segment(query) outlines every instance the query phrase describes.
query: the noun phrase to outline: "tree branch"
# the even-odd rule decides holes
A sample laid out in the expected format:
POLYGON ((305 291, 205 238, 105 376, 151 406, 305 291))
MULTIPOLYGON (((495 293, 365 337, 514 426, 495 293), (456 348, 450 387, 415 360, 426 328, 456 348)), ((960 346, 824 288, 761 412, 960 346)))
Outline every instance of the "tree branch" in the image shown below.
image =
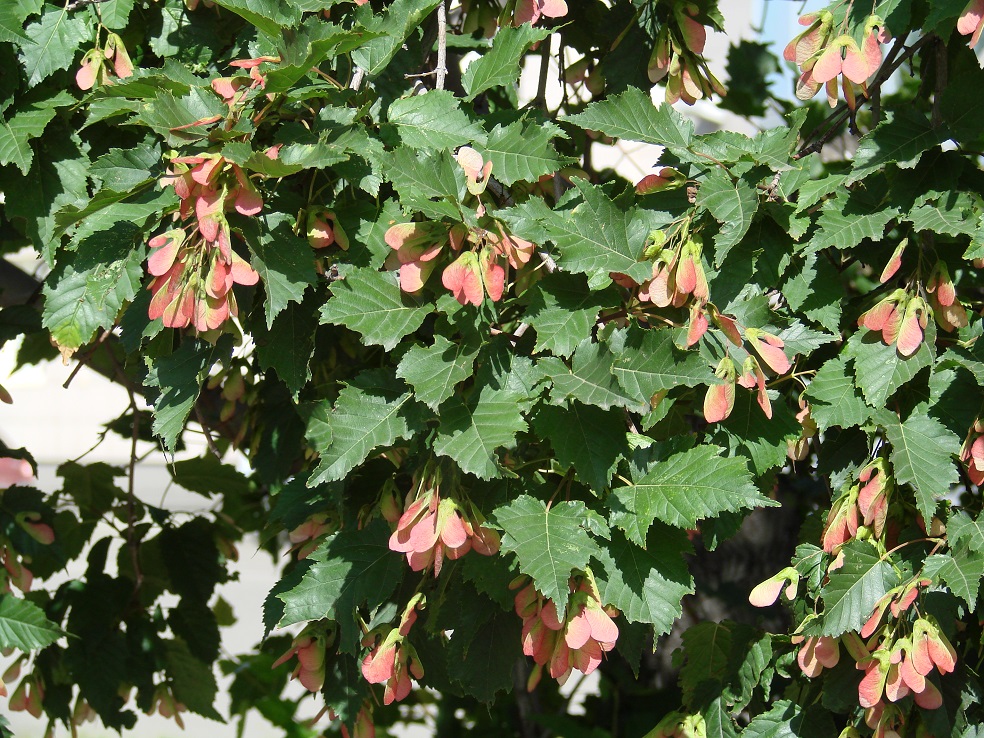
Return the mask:
POLYGON ((443 90, 445 85, 445 80, 447 73, 447 13, 446 0, 442 0, 439 5, 437 11, 437 41, 438 47, 437 51, 436 86, 436 90, 443 90))
POLYGON ((109 0, 75 0, 66 5, 65 10, 67 12, 73 12, 91 5, 100 4, 109 0))

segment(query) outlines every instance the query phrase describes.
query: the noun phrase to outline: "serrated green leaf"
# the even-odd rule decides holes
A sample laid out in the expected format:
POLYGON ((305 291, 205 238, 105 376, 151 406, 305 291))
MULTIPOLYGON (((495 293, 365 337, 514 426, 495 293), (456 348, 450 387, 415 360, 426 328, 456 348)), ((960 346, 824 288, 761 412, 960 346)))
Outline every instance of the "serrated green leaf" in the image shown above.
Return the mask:
POLYGON ((186 490, 210 497, 215 494, 230 495, 241 497, 249 493, 250 487, 249 480, 231 465, 221 463, 214 455, 208 454, 203 457, 197 457, 176 462, 169 467, 174 482, 186 490))
POLYGON ((474 597, 474 604, 467 602, 461 603, 463 608, 469 608, 463 615, 461 624, 455 628, 448 650, 448 674, 470 694, 482 702, 491 703, 497 692, 512 689, 514 682, 514 671, 517 659, 522 658, 521 622, 512 611, 505 611, 497 607, 485 597, 474 597), (476 629, 468 628, 467 624, 472 620, 480 623, 476 629))
POLYGON ((341 480, 366 459, 373 450, 391 445, 399 439, 408 439, 421 428, 419 408, 401 383, 386 374, 383 369, 363 372, 340 392, 330 414, 331 444, 320 450, 320 462, 308 483, 309 488, 324 482, 341 480))
POLYGON ((447 151, 433 152, 416 152, 407 146, 400 146, 390 155, 386 156, 385 176, 395 187, 400 197, 401 206, 408 210, 415 209, 435 219, 448 218, 459 221, 462 217, 457 204, 459 193, 464 190, 464 173, 447 151))
POLYGON ((867 238, 876 241, 881 241, 886 227, 898 214, 897 208, 887 207, 872 209, 869 203, 857 201, 848 195, 842 193, 823 204, 817 223, 818 228, 811 242, 821 247, 832 247, 840 249, 847 249, 855 247, 867 238))
POLYGON ((88 27, 84 20, 76 15, 69 14, 66 9, 45 4, 40 20, 27 26, 25 30, 32 43, 21 44, 20 58, 26 74, 28 87, 33 87, 57 71, 69 68, 75 58, 78 47, 89 38, 88 27))
POLYGON ((979 206, 971 196, 965 193, 951 192, 936 200, 913 207, 904 219, 912 223, 914 231, 926 231, 954 236, 966 235, 973 236, 977 233, 979 206))
POLYGON ((775 506, 779 504, 763 496, 753 484, 745 462, 742 458, 721 458, 721 448, 709 445, 702 445, 655 463, 636 483, 613 490, 615 503, 612 515, 612 523, 626 532, 631 540, 643 547, 650 527, 656 518, 671 526, 687 529, 695 528, 699 520, 715 516, 726 511, 730 512, 757 507, 775 506))
POLYGON ((799 437, 801 428, 784 402, 774 400, 772 404, 773 418, 767 418, 758 404, 755 393, 737 387, 733 410, 727 419, 715 425, 717 431, 712 437, 714 442, 727 448, 730 456, 747 458, 755 475, 761 476, 771 469, 784 465, 787 461, 787 441, 794 441, 799 437))
POLYGON ((345 278, 332 284, 332 296, 325 304, 322 310, 321 322, 343 325, 359 333, 366 345, 380 345, 387 350, 392 350, 402 337, 418 329, 429 312, 428 308, 419 306, 415 299, 401 291, 395 273, 362 268, 349 272, 345 278))
POLYGON ((551 123, 537 123, 520 119, 506 126, 496 125, 489 134, 486 143, 475 147, 485 158, 493 163, 492 176, 509 187, 517 181, 537 182, 540 177, 554 173, 573 160, 569 157, 558 155, 551 141, 557 137, 568 138, 562 129, 551 123))
POLYGON ((298 26, 302 16, 301 10, 296 3, 286 0, 216 0, 217 4, 233 12, 266 34, 275 38, 280 38, 282 29, 298 26))
POLYGON ((680 386, 692 387, 701 384, 711 384, 716 381, 707 363, 696 351, 682 352, 674 344, 673 332, 669 330, 645 330, 631 329, 624 350, 616 360, 613 371, 621 387, 632 397, 639 401, 648 403, 656 392, 680 386))
POLYGON ((462 83, 468 100, 493 87, 503 87, 515 85, 520 75, 520 60, 533 44, 550 36, 553 31, 548 28, 537 28, 530 24, 524 24, 518 27, 506 25, 501 27, 494 37, 491 49, 470 64, 462 75, 462 83))
POLYGON ((168 91, 159 92, 153 99, 144 102, 138 115, 128 122, 141 123, 151 128, 155 133, 166 141, 168 146, 178 147, 188 142, 203 138, 208 134, 207 124, 191 125, 199 121, 226 116, 228 109, 210 88, 192 87, 188 93, 178 96, 168 91))
POLYGON ((290 304, 275 318, 272 328, 267 329, 265 325, 253 326, 253 339, 256 345, 260 368, 264 371, 273 370, 295 397, 311 378, 310 362, 315 348, 315 335, 319 321, 315 306, 321 299, 311 291, 302 304, 290 304))
POLYGON ((830 717, 830 713, 814 708, 804 710, 794 703, 787 700, 780 700, 768 711, 757 715, 745 728, 741 734, 742 738, 823 738, 834 735, 837 731, 830 717))
POLYGON ((489 479, 505 475, 495 451, 499 448, 512 446, 515 442, 515 435, 527 429, 518 402, 522 399, 522 395, 510 387, 496 388, 487 383, 479 389, 466 401, 459 397, 453 397, 440 406, 440 424, 434 443, 434 451, 439 455, 453 459, 461 469, 483 479, 489 479))
POLYGON ((552 380, 551 401, 557 403, 572 399, 607 410, 611 407, 624 407, 641 413, 649 409, 649 401, 640 402, 623 391, 612 372, 615 357, 605 344, 594 342, 587 337, 575 350, 570 369, 563 361, 552 357, 540 360, 537 366, 552 380))
POLYGON ((836 426, 845 428, 865 424, 871 413, 854 381, 852 374, 848 372, 846 359, 838 355, 824 364, 814 377, 804 395, 810 400, 811 414, 821 430, 836 426))
POLYGON ((657 636, 668 632, 682 612, 682 599, 693 591, 693 581, 683 556, 691 549, 685 533, 656 525, 650 533, 647 547, 643 548, 634 544, 618 531, 612 531, 611 543, 604 545, 601 554, 595 557, 601 565, 601 571, 595 571, 602 602, 617 607, 629 622, 652 624, 657 636))
POLYGON ((569 590, 568 580, 573 570, 584 570, 588 565, 590 558, 602 555, 601 549, 584 528, 586 509, 583 502, 559 501, 549 507, 542 501, 526 495, 521 495, 510 503, 495 509, 494 518, 503 531, 501 544, 502 550, 516 555, 520 571, 531 577, 538 591, 557 605, 558 613, 562 617, 566 606, 569 590))
POLYGON ((201 383, 217 357, 219 350, 216 346, 193 339, 186 338, 175 352, 154 361, 145 380, 145 386, 160 388, 160 394, 155 403, 154 411, 153 432, 161 438, 166 448, 173 453, 179 436, 201 389, 201 383))
POLYGON ((47 125, 57 114, 55 107, 41 107, 36 104, 31 104, 24 109, 15 111, 11 116, 7 110, 0 125, 0 165, 15 164, 23 174, 27 176, 33 161, 34 153, 28 141, 42 135, 47 125))
POLYGON ((601 187, 593 185, 582 179, 574 179, 573 184, 584 200, 569 211, 553 211, 547 223, 551 238, 560 252, 558 263, 567 271, 586 274, 590 277, 606 277, 611 272, 624 273, 641 283, 652 276, 652 264, 639 261, 649 229, 646 218, 634 207, 624 210, 607 196, 601 187))
POLYGON ((937 578, 944 582, 951 592, 965 601, 970 612, 975 612, 981 580, 984 575, 984 554, 971 550, 965 546, 955 547, 949 554, 935 554, 926 558, 920 575, 930 578, 937 578))
POLYGON ((801 270, 793 268, 782 287, 782 293, 791 309, 818 323, 830 331, 839 332, 839 324, 842 311, 843 290, 840 275, 828 260, 820 257, 816 251, 812 251, 804 256, 801 270))
POLYGON ((548 440, 556 455, 557 462, 563 467, 573 467, 577 473, 577 477, 599 496, 609 486, 618 462, 629 453, 625 415, 621 409, 609 411, 574 401, 566 408, 554 406, 541 406, 534 421, 534 427, 539 435, 548 440))
POLYGON ((31 43, 31 38, 24 32, 23 23, 31 16, 41 12, 43 5, 43 0, 10 0, 0 5, 0 42, 18 44, 31 43))
POLYGON ((972 551, 984 553, 984 522, 979 514, 977 519, 971 518, 969 514, 963 511, 952 512, 947 522, 947 539, 953 547, 964 544, 972 551))
POLYGON ((284 604, 284 613, 278 625, 282 627, 296 623, 330 617, 340 625, 342 638, 341 648, 344 652, 356 654, 361 634, 356 623, 356 607, 375 608, 387 599, 402 578, 406 563, 403 556, 389 549, 388 544, 390 533, 384 522, 375 520, 360 530, 343 530, 331 536, 307 557, 312 563, 299 584, 288 591, 276 595, 284 604))
POLYGON ((982 120, 984 120, 984 98, 980 94, 984 74, 977 67, 972 70, 949 78, 942 92, 940 108, 945 122, 957 142, 972 141, 980 135, 982 120))
POLYGON ((890 564, 884 560, 870 543, 863 541, 850 541, 841 549, 844 556, 844 565, 834 571, 830 572, 827 583, 822 590, 824 606, 821 635, 838 636, 848 631, 859 631, 871 615, 875 605, 888 591, 898 583, 898 575, 890 564))
POLYGON ((671 149, 687 149, 693 138, 694 124, 667 104, 654 106, 648 94, 640 89, 632 87, 621 94, 590 104, 582 113, 561 118, 586 130, 600 131, 612 137, 665 146, 671 149))
POLYGON ((358 9, 356 16, 357 22, 368 31, 379 35, 353 52, 352 57, 353 62, 366 71, 368 77, 372 79, 382 72, 401 48, 408 37, 438 5, 441 0, 395 0, 386 7, 385 12, 380 15, 374 15, 372 7, 367 4, 358 9))
POLYGON ((252 256, 251 265, 260 276, 266 296, 264 307, 267 327, 271 328, 275 319, 290 303, 300 303, 307 287, 318 281, 309 243, 294 234, 291 226, 292 218, 282 216, 276 219, 272 217, 266 219, 265 227, 258 231, 248 230, 247 240, 252 256))
POLYGON ((845 350, 845 355, 853 358, 855 382, 862 392, 868 404, 876 408, 883 407, 889 397, 905 384, 913 379, 918 372, 932 364, 936 334, 935 323, 927 326, 926 338, 914 354, 908 357, 902 357, 894 344, 888 346, 882 341, 881 333, 861 329, 851 337, 845 350))
POLYGON ((951 457, 959 453, 961 440, 937 420, 923 413, 915 412, 902 422, 893 414, 884 412, 879 420, 885 427, 887 437, 892 446, 891 457, 897 481, 912 486, 916 497, 917 507, 924 520, 931 520, 935 512, 938 498, 948 495, 951 486, 959 483, 959 476, 954 462, 951 457))
POLYGON ((214 709, 214 702, 218 689, 212 668, 193 655, 184 641, 176 638, 164 642, 164 656, 165 668, 170 681, 175 699, 185 706, 188 710, 202 716, 221 722, 224 718, 214 709))
POLYGON ((119 193, 131 193, 135 188, 153 178, 152 171, 161 165, 161 148, 156 142, 146 141, 134 148, 122 149, 111 149, 95 161, 90 168, 90 174, 101 187, 119 193))
POLYGON ((31 602, 15 597, 11 594, 0 594, 0 648, 16 648, 25 653, 45 648, 65 633, 54 623, 49 620, 38 606, 31 602))
POLYGON ((722 226, 714 238, 715 250, 714 263, 719 266, 730 251, 747 233, 759 204, 758 195, 754 187, 742 178, 733 181, 724 169, 716 168, 711 170, 701 184, 698 193, 698 204, 708 210, 722 226))
POLYGON ((100 5, 98 12, 98 20, 107 28, 114 31, 122 29, 126 26, 129 16, 133 9, 136 0, 104 0, 100 5))
POLYGON ((472 375, 472 367, 479 350, 478 343, 464 339, 453 343, 441 335, 435 335, 434 343, 429 347, 415 346, 409 350, 400 362, 397 369, 397 376, 407 381, 414 389, 415 397, 433 410, 437 410, 438 406, 452 395, 457 384, 472 375))
POLYGON ((556 272, 543 277, 529 292, 530 296, 525 319, 536 331, 536 352, 549 351, 554 354, 567 357, 573 353, 578 344, 590 337, 592 328, 601 308, 613 305, 616 295, 612 292, 597 293, 589 290, 584 277, 556 272))
POLYGON ((845 184, 851 184, 859 180, 891 163, 903 169, 911 169, 917 165, 923 152, 942 142, 941 131, 933 126, 922 112, 909 109, 903 109, 881 122, 858 142, 851 171, 845 184))
POLYGON ((75 260, 64 260, 46 281, 44 288, 45 303, 42 322, 62 351, 72 352, 92 340, 97 330, 112 327, 123 305, 134 298, 141 286, 143 251, 140 245, 142 235, 140 229, 132 223, 119 223, 109 230, 91 236, 81 243, 75 260))
POLYGON ((398 99, 391 104, 388 111, 388 121, 397 126, 402 144, 413 149, 453 149, 461 145, 487 139, 484 130, 479 124, 471 122, 462 110, 458 101, 449 90, 432 90, 426 93, 398 99))

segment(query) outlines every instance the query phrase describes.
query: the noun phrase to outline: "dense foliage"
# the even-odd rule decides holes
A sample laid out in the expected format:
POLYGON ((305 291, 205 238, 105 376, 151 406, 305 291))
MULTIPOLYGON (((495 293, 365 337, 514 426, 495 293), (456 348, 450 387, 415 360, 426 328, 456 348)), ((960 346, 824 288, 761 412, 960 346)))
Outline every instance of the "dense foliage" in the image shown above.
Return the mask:
POLYGON ((238 719, 255 710, 290 736, 381 734, 414 704, 433 706, 438 735, 609 736, 981 736, 979 583, 984 572, 980 485, 984 479, 982 308, 984 304, 984 74, 972 49, 984 23, 984 1, 841 2, 802 18, 803 32, 781 53, 749 40, 732 44, 728 78, 718 81, 702 56, 707 34, 724 22, 712 0, 7 0, 0 4, 0 223, 3 253, 33 245, 49 268, 35 295, 16 293, 5 276, 0 342, 20 338, 20 364, 61 356, 106 374, 129 392, 130 409, 109 428, 133 442, 130 468, 66 461, 61 491, 46 496, 29 485, 31 449, 5 448, 0 513, 0 646, 23 654, 6 677, 10 710, 26 709, 55 729, 95 717, 112 729, 132 728, 140 712, 238 719), (276 556, 292 550, 262 612, 270 636, 251 653, 220 657, 220 629, 231 616, 216 593, 245 534, 276 556), (149 505, 134 484, 138 442, 157 438, 178 484, 214 499, 210 513, 187 516, 149 505), (666 147, 653 174, 633 183, 592 165, 594 146, 618 139, 666 147), (729 131, 698 135, 685 105, 711 98, 741 117, 783 116, 783 124, 751 136, 729 131), (572 715, 557 683, 600 673, 586 716, 572 715), (35 585, 80 558, 86 573, 54 589, 35 585), (208 436, 208 455, 182 457, 188 423, 208 436), (229 714, 214 708, 219 672, 231 679, 229 714), (528 105, 516 94, 522 68, 539 83, 528 105), (781 63, 796 71, 795 90, 772 90, 781 63), (326 713, 312 725, 294 717, 313 699, 326 713), (232 448, 250 460, 246 476, 227 463, 232 448), (299 701, 284 690, 291 676, 313 695, 299 701))

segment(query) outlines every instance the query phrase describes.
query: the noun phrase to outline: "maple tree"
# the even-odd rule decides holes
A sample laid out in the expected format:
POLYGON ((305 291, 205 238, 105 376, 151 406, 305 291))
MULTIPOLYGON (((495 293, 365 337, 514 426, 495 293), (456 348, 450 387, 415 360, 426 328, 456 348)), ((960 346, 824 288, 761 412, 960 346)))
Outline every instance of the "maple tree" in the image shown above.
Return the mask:
POLYGON ((970 738, 984 731, 978 606, 984 562, 980 485, 984 479, 984 323, 981 66, 974 51, 984 19, 979 0, 839 2, 799 18, 804 30, 780 50, 750 40, 732 43, 724 83, 703 57, 708 33, 727 30, 714 0, 8 0, 0 5, 2 251, 33 247, 50 269, 31 295, 1 274, 0 342, 20 340, 19 365, 60 357, 103 373, 126 390, 130 407, 109 429, 133 442, 129 468, 66 460, 61 490, 47 496, 32 486, 32 449, 0 448, 0 647, 15 655, 0 692, 57 734, 94 718, 116 731, 134 727, 141 713, 245 721, 255 710, 289 736, 382 734, 417 704, 432 708, 438 734, 690 737, 840 736, 970 738), (268 636, 249 653, 220 654, 225 615, 215 589, 227 579, 239 545, 258 546, 285 564, 262 609, 268 636), (152 506, 134 488, 139 441, 159 441, 176 483, 217 503, 193 516, 152 506), (618 140, 663 146, 655 170, 634 183, 594 165, 593 147, 618 140), (703 99, 773 128, 698 134, 685 108, 703 99), (599 675, 584 716, 572 712, 565 681, 599 675), (184 454, 189 426, 209 439, 203 457, 184 454), (522 69, 539 79, 530 103, 517 96, 522 69), (86 571, 64 586, 45 585, 77 560, 86 571), (215 709, 220 671, 231 698, 225 715, 215 709), (794 80, 787 91, 772 73, 785 62, 794 80), (250 462, 248 475, 229 464, 234 449, 250 462))

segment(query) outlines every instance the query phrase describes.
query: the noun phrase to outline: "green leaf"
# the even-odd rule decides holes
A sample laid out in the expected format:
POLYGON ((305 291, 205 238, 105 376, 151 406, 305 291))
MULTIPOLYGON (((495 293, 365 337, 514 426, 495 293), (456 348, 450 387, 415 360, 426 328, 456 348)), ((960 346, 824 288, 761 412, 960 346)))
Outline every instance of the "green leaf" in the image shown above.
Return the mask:
POLYGON ((402 578, 406 565, 404 557, 388 548, 390 532, 384 521, 375 520, 360 530, 343 530, 329 537, 308 558, 312 563, 299 584, 290 590, 277 595, 284 603, 284 613, 278 625, 282 627, 296 623, 330 617, 338 622, 342 633, 342 651, 356 654, 361 634, 356 623, 356 608, 363 606, 372 609, 386 601, 402 578))
POLYGON ((153 432, 161 438, 166 448, 173 453, 179 436, 201 389, 201 383, 216 359, 217 347, 194 339, 186 338, 175 352, 152 362, 145 382, 146 386, 159 388, 161 392, 155 403, 154 411, 153 432))
POLYGON ((118 223, 111 229, 91 236, 81 243, 73 261, 63 260, 45 282, 44 291, 45 299, 43 323, 62 352, 68 355, 93 339, 97 330, 109 328, 115 324, 117 316, 125 303, 132 300, 140 289, 143 272, 141 264, 143 259, 142 234, 139 228, 131 223, 118 223))
POLYGON ((827 361, 815 375, 805 393, 810 402, 812 416, 822 431, 835 426, 846 428, 864 424, 870 417, 871 411, 865 403, 860 390, 856 386, 853 376, 847 371, 847 359, 838 356, 827 361))
POLYGON ((652 277, 652 264, 639 261, 649 228, 645 216, 634 207, 624 210, 607 196, 603 189, 579 178, 572 181, 584 200, 570 211, 553 211, 546 224, 550 230, 550 236, 560 252, 559 264, 567 271, 587 274, 591 280, 606 278, 610 272, 620 272, 628 275, 640 283, 652 277))
POLYGON ((634 88, 629 88, 623 93, 588 105, 584 112, 561 119, 587 130, 599 131, 613 137, 664 146, 672 150, 688 148, 693 138, 694 124, 667 104, 654 106, 647 92, 634 88))
POLYGON ((95 161, 90 168, 90 174, 101 187, 118 193, 129 193, 135 188, 153 178, 152 171, 158 168, 161 162, 161 148, 156 142, 146 140, 136 147, 125 149, 111 149, 95 161))
POLYGON ((414 396, 433 410, 437 410, 438 406, 452 395, 457 384, 471 376, 473 364, 479 350, 479 344, 464 338, 453 343, 441 335, 435 335, 434 344, 429 347, 415 346, 409 350, 400 362, 397 369, 397 376, 407 381, 414 389, 414 396))
POLYGON ((842 549, 845 564, 829 574, 828 581, 821 591, 824 604, 821 635, 838 636, 848 631, 859 631, 871 615, 875 605, 888 591, 898 583, 898 576, 892 566, 880 556, 878 552, 868 541, 850 541, 842 549))
POLYGON ((402 384, 381 370, 364 371, 340 392, 330 415, 331 444, 318 450, 321 456, 320 463, 307 484, 310 488, 322 482, 341 480, 366 459, 373 450, 391 445, 399 439, 408 439, 421 428, 420 412, 409 391, 405 391, 402 384))
POLYGON ((908 357, 902 357, 894 344, 886 345, 883 341, 880 332, 873 332, 861 328, 848 342, 844 355, 854 357, 854 373, 857 385, 861 390, 868 404, 876 408, 882 407, 899 388, 913 379, 919 371, 932 364, 936 330, 933 323, 927 327, 926 338, 915 353, 908 357))
POLYGON ((981 122, 984 118, 984 99, 980 94, 983 74, 979 68, 949 78, 941 96, 941 108, 944 120, 957 143, 974 141, 981 134, 981 122))
MULTIPOLYGON (((352 52, 352 62, 365 70, 370 79, 380 74, 387 66, 413 31, 419 28, 424 20, 437 6, 441 0, 396 0, 387 6, 384 13, 380 15, 374 15, 372 6, 366 4, 357 10, 356 21, 368 31, 380 35, 352 52)), ((250 0, 238 0, 243 3, 250 0)))
POLYGON ((15 164, 24 175, 28 174, 35 154, 28 141, 42 135, 47 125, 57 114, 55 107, 32 103, 25 108, 10 115, 10 111, 5 112, 3 120, 0 124, 0 165, 15 164))
POLYGON ((0 5, 0 42, 11 43, 19 45, 26 43, 31 43, 31 38, 24 32, 23 23, 29 17, 41 12, 43 5, 43 0, 10 0, 0 5))
POLYGON ((295 27, 300 23, 302 15, 301 10, 296 3, 289 0, 216 0, 217 4, 235 13, 257 28, 273 38, 280 38, 282 27, 295 27))
POLYGON ((26 74, 28 87, 33 87, 56 71, 66 69, 72 65, 78 47, 89 38, 88 24, 77 15, 70 15, 64 7, 60 8, 45 4, 40 21, 27 25, 26 34, 32 41, 21 45, 20 58, 26 74))
POLYGON ((208 454, 203 457, 197 457, 176 462, 169 467, 174 482, 186 490, 210 497, 215 494, 236 498, 246 497, 250 490, 249 480, 231 465, 221 463, 214 455, 208 454))
POLYGON ((293 219, 281 216, 275 219, 271 216, 266 219, 266 227, 257 234, 252 234, 246 239, 252 253, 251 266, 259 273, 266 295, 264 306, 267 327, 271 328, 276 317, 291 303, 300 303, 307 287, 317 281, 311 249, 308 243, 294 234, 291 225, 293 219))
POLYGON ((849 185, 862 179, 872 172, 880 170, 887 164, 893 163, 903 169, 911 169, 917 165, 923 152, 939 144, 943 139, 940 129, 934 127, 923 113, 912 109, 904 108, 881 122, 858 142, 851 171, 845 184, 849 185))
POLYGON ((399 194, 401 207, 408 210, 417 210, 435 219, 446 217, 457 221, 462 219, 457 203, 459 192, 464 190, 464 172, 451 157, 450 151, 432 152, 418 152, 406 146, 399 146, 386 160, 385 175, 393 184, 399 194))
POLYGON ((656 392, 680 386, 692 387, 700 384, 712 384, 716 381, 706 361, 695 351, 682 351, 675 346, 672 331, 663 329, 650 330, 630 329, 624 350, 617 359, 613 369, 619 383, 630 396, 647 404, 656 392))
POLYGON ((831 331, 839 334, 839 324, 842 311, 843 288, 841 282, 841 276, 830 262, 811 249, 809 253, 804 255, 801 269, 791 268, 781 291, 791 309, 831 331))
POLYGON ((503 611, 486 598, 476 596, 472 608, 469 602, 461 603, 462 608, 468 608, 462 615, 463 622, 456 626, 448 650, 448 675, 461 685, 468 694, 485 703, 491 703, 497 692, 512 690, 514 683, 514 671, 517 659, 522 658, 521 622, 512 611, 503 611), (481 623, 476 629, 466 627, 470 619, 481 623))
POLYGON ((471 122, 461 109, 459 101, 449 90, 432 90, 426 93, 398 99, 391 104, 388 111, 388 121, 397 126, 402 143, 411 149, 453 149, 461 145, 475 141, 483 141, 487 138, 484 130, 479 124, 471 122))
POLYGON ((266 372, 272 369, 289 390, 295 399, 311 378, 310 362, 315 349, 315 335, 319 321, 314 305, 321 301, 315 293, 310 293, 302 305, 288 305, 276 318, 271 329, 267 330, 264 324, 253 328, 252 336, 257 348, 257 356, 261 369, 266 372))
POLYGON ((741 733, 742 738, 823 738, 834 735, 837 730, 834 726, 829 713, 816 708, 803 709, 793 702, 786 700, 781 700, 776 702, 769 711, 757 715, 741 733))
POLYGON ((567 357, 573 353, 578 344, 590 338, 592 329, 601 308, 613 306, 618 299, 612 290, 600 293, 589 290, 584 277, 556 272, 547 275, 528 292, 530 296, 525 319, 536 331, 536 352, 549 351, 554 354, 567 357))
POLYGON ((11 594, 0 594, 0 648, 15 648, 25 652, 43 649, 64 635, 63 631, 46 617, 43 611, 35 603, 15 597, 11 594))
POLYGON ((155 98, 144 103, 139 114, 127 122, 134 123, 141 123, 151 128, 155 133, 166 141, 168 146, 177 147, 206 136, 208 131, 205 125, 190 126, 198 121, 210 119, 217 116, 224 117, 228 110, 221 100, 210 88, 192 87, 189 92, 177 97, 169 91, 159 92, 155 98))
POLYGON ((557 403, 572 399, 607 410, 611 407, 625 407, 643 413, 650 408, 648 398, 642 402, 635 400, 622 390, 612 372, 615 357, 605 343, 598 343, 587 337, 576 349, 569 368, 562 360, 552 357, 540 360, 538 367, 552 380, 551 401, 557 403))
POLYGON ((773 418, 767 418, 758 403, 755 392, 736 387, 736 396, 733 410, 727 419, 715 425, 717 431, 712 437, 713 441, 728 448, 730 456, 739 456, 747 458, 755 475, 761 476, 771 469, 783 466, 787 461, 787 442, 796 440, 800 436, 801 427, 784 401, 772 398, 773 418))
POLYGON ((164 643, 164 656, 165 668, 176 700, 184 705, 189 711, 223 723, 223 717, 214 709, 214 701, 218 689, 211 667, 192 655, 185 641, 175 638, 164 643))
POLYGON ((609 486, 618 462, 629 454, 625 413, 621 410, 608 411, 575 401, 567 408, 552 406, 541 406, 534 421, 534 428, 541 437, 548 440, 556 455, 557 462, 563 467, 573 467, 577 473, 577 477, 599 496, 609 486))
POLYGON ((819 227, 811 242, 819 246, 846 249, 853 248, 867 238, 876 241, 881 241, 886 227, 898 214, 897 208, 887 207, 873 207, 871 203, 841 193, 823 204, 817 223, 819 227))
POLYGON ((976 608, 981 579, 984 575, 984 553, 971 550, 965 546, 953 546, 949 554, 935 554, 926 558, 920 577, 938 578, 944 582, 953 594, 963 599, 967 604, 969 611, 973 612, 976 608))
POLYGON ((135 4, 135 0, 105 0, 101 4, 98 11, 98 18, 105 27, 111 30, 119 30, 125 28, 130 14, 135 4))
POLYGON ((493 40, 491 49, 469 64, 462 75, 462 83, 468 100, 472 100, 479 94, 494 87, 503 87, 515 85, 520 75, 520 62, 523 56, 533 44, 550 36, 553 31, 548 28, 536 28, 530 24, 524 24, 518 27, 506 25, 500 28, 493 40))
POLYGON ((691 549, 685 533, 658 525, 650 533, 647 546, 642 548, 631 542, 621 532, 613 531, 611 540, 596 557, 603 570, 595 572, 599 587, 602 602, 617 607, 629 622, 653 624, 657 636, 669 632, 677 618, 681 615, 683 598, 693 592, 693 581, 683 556, 691 549))
POLYGON ((401 291, 396 272, 378 272, 372 269, 360 268, 349 272, 343 279, 332 284, 332 296, 325 304, 322 310, 321 322, 345 326, 359 333, 366 345, 380 345, 387 350, 392 350, 403 337, 419 328, 429 312, 428 307, 421 307, 416 299, 401 291))
POLYGON ((971 518, 969 514, 963 511, 952 512, 947 522, 947 537, 950 544, 955 547, 965 543, 970 550, 975 552, 984 553, 984 524, 979 515, 977 519, 971 518))
POLYGON ((721 458, 722 449, 709 445, 701 445, 653 464, 636 483, 614 489, 612 523, 626 532, 631 540, 641 546, 645 545, 649 528, 656 519, 675 527, 692 530, 701 519, 714 517, 723 512, 733 512, 744 509, 779 505, 761 494, 753 483, 744 460, 740 458, 721 458))
POLYGON ((516 555, 520 571, 531 577, 538 591, 554 602, 561 618, 566 607, 569 590, 568 580, 574 570, 585 570, 592 556, 598 557, 603 554, 596 541, 586 532, 586 509, 583 502, 558 501, 548 508, 544 502, 527 495, 521 495, 509 504, 495 509, 494 518, 503 531, 502 550, 516 555))
POLYGON ((505 475, 495 452, 498 448, 512 446, 515 442, 515 434, 527 429, 518 403, 522 398, 521 394, 509 387, 495 388, 500 385, 485 384, 477 388, 467 401, 454 396, 442 405, 439 412, 440 424, 434 443, 434 451, 439 455, 453 459, 461 469, 483 479, 490 479, 505 475))
POLYGON ((952 456, 960 453, 961 439, 935 419, 923 413, 915 412, 903 423, 893 414, 884 411, 878 421, 885 427, 887 439, 892 445, 891 457, 897 482, 911 485, 916 495, 917 507, 924 520, 931 520, 936 510, 936 498, 948 495, 951 487, 959 482, 959 476, 952 456))
POLYGON ((701 184, 698 193, 698 205, 705 207, 722 226, 714 238, 715 250, 715 265, 720 266, 728 253, 747 233, 759 204, 759 198, 754 186, 741 177, 734 182, 727 172, 719 168, 713 168, 701 184))
POLYGON ((928 231, 940 234, 974 236, 977 232, 979 206, 975 198, 966 193, 950 192, 936 200, 913 207, 905 219, 911 222, 915 231, 928 231))
POLYGON ((549 122, 538 122, 519 120, 506 126, 496 125, 489 134, 486 143, 475 147, 485 158, 493 163, 492 175, 508 187, 518 181, 537 182, 540 177, 554 173, 574 159, 557 153, 552 143, 554 138, 568 138, 561 128, 549 122))

